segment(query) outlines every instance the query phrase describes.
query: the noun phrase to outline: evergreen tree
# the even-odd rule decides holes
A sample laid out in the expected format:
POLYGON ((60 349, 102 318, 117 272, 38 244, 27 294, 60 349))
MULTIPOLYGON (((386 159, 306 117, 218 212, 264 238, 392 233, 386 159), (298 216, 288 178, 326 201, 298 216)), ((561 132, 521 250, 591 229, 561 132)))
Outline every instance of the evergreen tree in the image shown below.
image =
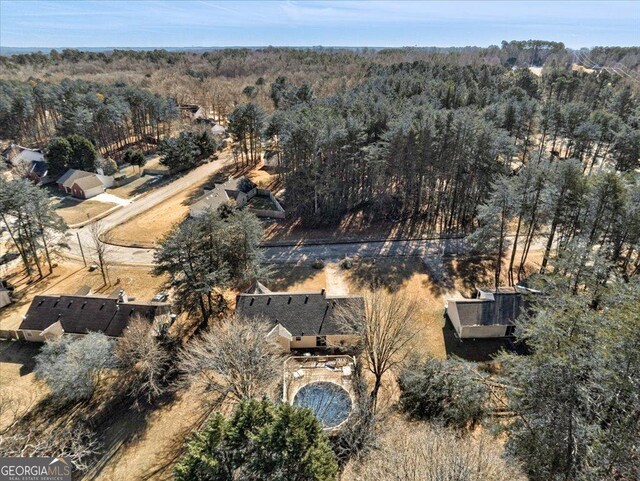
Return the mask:
POLYGON ((55 177, 63 174, 69 167, 73 153, 71 145, 67 139, 58 137, 52 140, 47 146, 45 150, 45 158, 47 163, 49 174, 50 175, 55 177))
POLYGON ((225 309, 223 292, 226 288, 253 280, 264 272, 260 264, 261 256, 259 245, 263 236, 262 227, 256 216, 245 210, 235 210, 228 215, 215 211, 210 211, 196 218, 190 218, 173 229, 161 242, 160 247, 155 255, 156 274, 169 274, 169 285, 174 289, 178 307, 190 313, 199 312, 201 318, 204 322, 225 309))
POLYGON ((90 172, 95 172, 97 165, 96 163, 98 155, 94 145, 90 141, 78 134, 74 134, 67 137, 67 139, 72 151, 69 161, 69 167, 75 169, 84 170, 90 172))
POLYGON ((239 403, 230 419, 226 419, 219 413, 215 413, 202 430, 196 432, 186 444, 186 452, 175 469, 176 481, 191 481, 208 480, 231 481, 237 479, 271 481, 334 481, 338 473, 338 464, 319 423, 310 410, 301 409, 285 404, 275 406, 266 400, 247 400, 239 403))
MULTIPOLYGON (((593 292, 590 288, 573 295, 572 282, 563 276, 545 278, 545 297, 538 300, 535 315, 519 320, 516 331, 519 339, 525 339, 531 351, 530 356, 504 355, 500 358, 505 365, 509 405, 516 415, 515 421, 505 426, 509 435, 507 449, 521 460, 530 480, 603 479, 634 479, 639 475, 640 457, 637 444, 637 434, 640 430, 640 420, 637 415, 640 404, 640 358, 637 347, 640 342, 640 315, 637 308, 640 297, 640 284, 633 282, 629 284, 615 283, 600 291, 600 301, 594 309, 593 292)), ((585 286, 600 285, 596 280, 586 282, 585 286)))

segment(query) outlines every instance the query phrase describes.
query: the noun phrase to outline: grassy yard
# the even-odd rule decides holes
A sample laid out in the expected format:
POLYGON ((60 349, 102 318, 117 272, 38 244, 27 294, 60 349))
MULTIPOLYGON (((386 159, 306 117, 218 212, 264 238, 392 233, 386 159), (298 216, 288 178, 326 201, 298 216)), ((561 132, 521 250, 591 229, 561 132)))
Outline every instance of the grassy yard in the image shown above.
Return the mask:
POLYGON ((148 190, 154 186, 153 177, 147 176, 143 176, 127 184, 116 188, 111 188, 106 190, 107 193, 126 199, 131 199, 131 198, 142 194, 148 191, 148 190))
POLYGON ((45 397, 48 391, 46 387, 35 381, 33 370, 35 363, 35 357, 39 352, 40 344, 32 343, 5 341, 0 341, 0 401, 5 409, 0 410, 0 431, 9 426, 13 421, 26 413, 45 397))
POLYGON ((68 225, 72 225, 80 223, 103 213, 115 206, 117 204, 88 200, 77 200, 66 198, 58 200, 54 205, 54 208, 57 214, 61 216, 68 225))
POLYGON ((196 184, 159 204, 155 207, 114 228, 111 232, 114 243, 126 245, 135 245, 148 248, 154 247, 157 240, 161 239, 174 225, 183 221, 189 215, 189 206, 202 194, 204 186, 211 183, 213 178, 223 178, 230 175, 236 177, 245 174, 255 182, 262 186, 267 181, 265 176, 270 177, 270 175, 261 170, 252 169, 247 172, 236 172, 232 165, 223 168, 210 178, 204 178, 196 184))
POLYGON ((155 242, 168 233, 172 226, 184 220, 188 215, 190 202, 199 192, 206 179, 201 183, 176 195, 122 224, 110 231, 114 243, 126 245, 136 245, 150 248, 155 246, 155 242))
POLYGON ((151 275, 150 269, 141 267, 114 266, 109 270, 113 286, 104 286, 99 270, 91 272, 80 263, 64 262, 54 268, 53 273, 40 280, 30 283, 23 270, 7 275, 7 280, 16 287, 15 294, 15 302, 2 309, 0 320, 0 329, 17 329, 33 298, 39 294, 73 294, 85 285, 92 287, 92 292, 100 294, 109 294, 118 288, 125 289, 130 297, 134 297, 138 300, 149 301, 161 288, 163 278, 151 275))

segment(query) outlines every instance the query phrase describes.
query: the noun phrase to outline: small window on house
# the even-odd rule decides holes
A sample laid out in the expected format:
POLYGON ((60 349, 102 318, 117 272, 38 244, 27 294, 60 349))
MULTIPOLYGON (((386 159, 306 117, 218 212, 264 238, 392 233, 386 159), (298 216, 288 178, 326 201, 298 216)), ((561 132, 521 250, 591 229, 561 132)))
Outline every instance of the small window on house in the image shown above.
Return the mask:
POLYGON ((301 341, 302 339, 302 337, 300 336, 296 336, 295 339, 297 341, 301 341))

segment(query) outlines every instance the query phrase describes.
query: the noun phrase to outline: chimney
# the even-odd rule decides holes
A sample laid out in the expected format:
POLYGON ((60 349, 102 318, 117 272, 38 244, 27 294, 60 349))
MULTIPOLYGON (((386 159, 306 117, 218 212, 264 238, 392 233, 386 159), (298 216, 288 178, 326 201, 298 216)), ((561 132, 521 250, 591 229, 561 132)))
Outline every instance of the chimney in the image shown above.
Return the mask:
POLYGON ((117 302, 120 303, 124 303, 128 302, 128 298, 124 289, 120 289, 118 296, 117 302))
POLYGON ((323 295, 324 297, 325 293, 325 289, 323 287, 321 290, 321 295, 323 295))

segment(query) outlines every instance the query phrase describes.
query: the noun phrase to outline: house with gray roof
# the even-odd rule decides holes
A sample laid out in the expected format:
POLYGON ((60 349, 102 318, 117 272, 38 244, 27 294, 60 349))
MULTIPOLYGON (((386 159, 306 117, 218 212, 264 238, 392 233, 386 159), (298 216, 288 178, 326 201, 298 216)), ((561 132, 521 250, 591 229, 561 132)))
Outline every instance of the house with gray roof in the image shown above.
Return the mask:
POLYGON ((69 169, 64 175, 59 178, 57 182, 59 190, 78 198, 87 199, 99 195, 114 184, 114 180, 113 176, 107 176, 85 171, 74 169, 69 169))
POLYGON ((13 166, 14 169, 26 177, 32 180, 38 184, 43 185, 54 181, 54 179, 48 176, 48 166, 44 157, 42 150, 38 149, 33 149, 14 144, 10 144, 7 148, 2 151, 2 156, 9 165, 13 166))
POLYGON ((236 299, 236 315, 243 318, 264 320, 271 324, 272 328, 269 336, 278 342, 285 350, 312 349, 322 349, 346 345, 351 340, 351 336, 345 335, 336 319, 335 313, 341 308, 360 308, 364 311, 364 299, 359 296, 328 296, 323 288, 320 292, 271 292, 263 285, 258 283, 251 288, 249 292, 238 295, 236 299))
POLYGON ((35 296, 18 330, 22 333, 27 341, 40 342, 58 338, 63 335, 79 336, 92 332, 101 332, 110 337, 118 337, 122 335, 128 324, 134 317, 140 317, 157 326, 170 323, 170 305, 166 303, 149 303, 129 301, 125 292, 121 290, 114 295, 106 296, 76 293, 72 295, 41 295, 35 296))
POLYGON ((247 179, 241 178, 229 178, 221 183, 215 183, 211 189, 204 188, 204 194, 193 203, 190 207, 190 217, 197 217, 209 210, 217 210, 222 204, 229 203, 235 204, 238 208, 246 208, 259 217, 264 217, 277 218, 281 219, 285 217, 285 211, 273 194, 268 189, 260 189, 247 179))
POLYGON ((526 309, 529 296, 538 292, 522 286, 500 287, 496 289, 484 288, 478 288, 476 298, 470 299, 446 299, 446 314, 450 320, 459 338, 496 338, 513 336, 516 318, 526 309))

